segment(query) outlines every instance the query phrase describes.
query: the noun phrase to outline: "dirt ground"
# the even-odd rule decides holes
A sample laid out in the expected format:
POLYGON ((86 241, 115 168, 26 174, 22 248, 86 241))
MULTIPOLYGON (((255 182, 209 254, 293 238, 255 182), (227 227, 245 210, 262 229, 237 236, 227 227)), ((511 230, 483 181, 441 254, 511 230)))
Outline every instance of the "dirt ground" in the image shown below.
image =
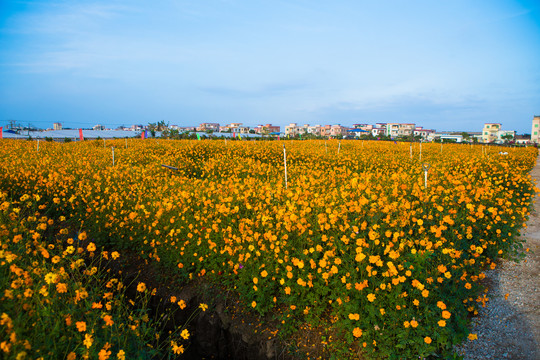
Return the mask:
MULTIPOLYGON (((540 289, 540 197, 536 197, 534 209, 527 223, 527 227, 521 231, 526 241, 524 246, 529 249, 524 260, 518 263, 510 261, 503 261, 500 267, 486 273, 490 285, 488 295, 490 299, 486 308, 481 309, 478 317, 473 319, 471 332, 478 334, 478 339, 474 341, 467 340, 459 350, 465 360, 474 359, 540 359, 540 289)), ((536 186, 540 187, 540 157, 531 173, 532 178, 536 180, 536 186)))

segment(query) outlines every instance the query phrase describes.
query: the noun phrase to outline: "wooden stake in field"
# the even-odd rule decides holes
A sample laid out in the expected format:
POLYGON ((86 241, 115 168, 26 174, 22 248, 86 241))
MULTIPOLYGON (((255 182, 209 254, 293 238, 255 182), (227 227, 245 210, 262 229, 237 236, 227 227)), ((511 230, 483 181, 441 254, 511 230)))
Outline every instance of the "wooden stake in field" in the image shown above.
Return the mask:
POLYGON ((112 164, 114 168, 115 165, 115 160, 114 147, 111 147, 112 151, 112 164))
POLYGON ((285 145, 283 145, 284 161, 284 168, 285 186, 287 190, 288 185, 287 180, 287 169, 286 154, 286 150, 285 145))
POLYGON ((37 152, 39 152, 39 138, 37 141, 37 152))
POLYGON ((423 166, 424 174, 425 185, 425 189, 427 189, 428 184, 427 186, 428 171, 430 167, 430 165, 429 163, 425 163, 421 166, 423 166))
POLYGON ((338 149, 337 153, 339 154, 340 153, 341 141, 340 141, 338 145, 338 149))
POLYGON ((125 146, 126 150, 128 146, 127 143, 127 138, 125 138, 125 146))
POLYGON ((103 146, 105 149, 105 142, 106 142, 104 138, 103 140, 103 146))

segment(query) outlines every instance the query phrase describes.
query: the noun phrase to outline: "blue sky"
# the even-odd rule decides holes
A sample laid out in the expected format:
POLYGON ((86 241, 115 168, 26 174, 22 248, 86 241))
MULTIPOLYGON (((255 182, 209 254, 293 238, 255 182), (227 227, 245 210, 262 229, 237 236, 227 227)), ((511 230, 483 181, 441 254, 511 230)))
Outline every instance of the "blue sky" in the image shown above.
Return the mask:
POLYGON ((161 121, 184 126, 207 122, 240 122, 252 126, 263 123, 340 124, 347 126, 355 123, 408 122, 438 130, 480 131, 484 122, 501 122, 504 129, 530 134, 533 115, 540 115, 540 1, 534 0, 371 1, 263 0, 121 1, 17 1, 1 0, 0 8, 0 127, 12 119, 43 128, 52 127, 52 122, 61 122, 67 127, 89 127, 99 123, 110 127, 161 121))

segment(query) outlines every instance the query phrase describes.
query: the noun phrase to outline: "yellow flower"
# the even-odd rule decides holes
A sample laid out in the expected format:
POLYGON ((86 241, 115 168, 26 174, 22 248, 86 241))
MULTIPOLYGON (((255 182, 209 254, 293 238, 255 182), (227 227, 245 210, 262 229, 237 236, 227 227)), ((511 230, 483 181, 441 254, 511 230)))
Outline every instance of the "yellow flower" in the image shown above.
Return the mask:
POLYGON ((256 277, 253 278, 253 283, 256 284, 258 284, 258 278, 256 277))
POLYGON ((72 352, 70 352, 67 357, 66 359, 69 360, 75 360, 76 358, 76 353, 72 352))
POLYGON ((424 342, 428 344, 431 344, 432 340, 431 338, 427 336, 427 337, 424 338, 424 342))
POLYGON ((405 321, 403 324, 404 327, 407 328, 411 325, 410 324, 409 321, 405 321))
POLYGON ((371 293, 367 295, 367 299, 371 302, 372 302, 376 299, 376 295, 372 293, 371 293))
POLYGON ((182 309, 186 308, 186 304, 184 300, 180 299, 182 300, 178 301, 178 304, 181 309, 182 309))
POLYGON ((115 260, 121 255, 117 252, 115 251, 114 250, 111 254, 112 259, 115 260))
POLYGON ((470 333, 468 336, 468 339, 472 341, 478 339, 478 338, 477 334, 470 333))
POLYGON ((254 309, 255 308, 257 304, 256 301, 253 301, 251 305, 254 309))
POLYGON ((445 327, 446 325, 446 321, 444 320, 440 320, 439 319, 438 324, 440 327, 445 327))
POLYGON ((125 354, 124 350, 121 349, 117 354, 117 358, 120 360, 125 360, 125 354))
POLYGON ((178 345, 177 342, 173 341, 171 341, 171 347, 174 354, 182 354, 184 351, 184 349, 182 345, 178 345))
POLYGON ((350 313, 348 316, 350 320, 359 320, 360 316, 358 313, 350 313))
POLYGON ((186 340, 189 339, 190 335, 189 331, 186 329, 185 329, 181 332, 180 336, 184 339, 186 340))
POLYGON ((45 281, 49 284, 55 283, 57 279, 57 274, 51 273, 51 272, 45 275, 45 281))
POLYGON ((416 328, 418 326, 418 322, 416 320, 412 320, 410 323, 410 325, 414 328, 416 328))
POLYGON ((84 232, 79 233, 78 238, 81 242, 82 241, 86 240, 87 236, 86 232, 82 231, 84 232))
POLYGON ((92 242, 90 242, 87 247, 87 250, 90 252, 92 252, 96 250, 96 247, 94 243, 92 242))
POLYGON ((268 274, 266 270, 263 270, 261 273, 261 275, 263 278, 267 276, 268 274))
POLYGON ((90 348, 92 346, 93 340, 92 335, 88 334, 85 334, 85 339, 82 344, 88 348, 90 348))
POLYGON ((202 302, 199 306, 199 309, 200 307, 202 311, 206 311, 208 309, 208 305, 203 303, 202 302))
POLYGON ((139 282, 137 286, 137 291, 140 292, 144 292, 146 290, 146 286, 144 282, 139 282))
POLYGON ((363 333, 363 331, 359 328, 357 327, 353 329, 353 336, 357 338, 361 337, 363 333))

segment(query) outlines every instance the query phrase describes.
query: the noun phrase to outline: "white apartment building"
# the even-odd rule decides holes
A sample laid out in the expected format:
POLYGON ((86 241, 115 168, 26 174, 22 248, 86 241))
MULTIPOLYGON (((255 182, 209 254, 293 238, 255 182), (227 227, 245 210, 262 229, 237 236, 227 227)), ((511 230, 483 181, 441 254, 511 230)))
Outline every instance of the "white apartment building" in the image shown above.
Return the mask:
POLYGON ((533 117, 532 124, 531 137, 530 142, 532 143, 536 143, 536 144, 540 143, 540 115, 536 115, 533 117))
POLYGON ((431 129, 424 129, 423 127, 419 126, 414 129, 413 134, 415 136, 421 136, 422 139, 427 139, 435 134, 435 130, 431 129))

